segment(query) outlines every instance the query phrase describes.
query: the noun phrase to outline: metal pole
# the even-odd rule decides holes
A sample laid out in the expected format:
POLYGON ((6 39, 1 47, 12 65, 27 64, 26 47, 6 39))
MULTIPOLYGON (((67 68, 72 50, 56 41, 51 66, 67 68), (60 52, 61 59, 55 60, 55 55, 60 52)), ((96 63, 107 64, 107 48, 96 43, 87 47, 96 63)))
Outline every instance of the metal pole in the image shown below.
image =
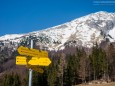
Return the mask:
MULTIPOLYGON (((32 69, 30 67, 29 72, 29 86, 32 86, 32 69)), ((31 40, 31 48, 33 48, 33 40, 31 40)))

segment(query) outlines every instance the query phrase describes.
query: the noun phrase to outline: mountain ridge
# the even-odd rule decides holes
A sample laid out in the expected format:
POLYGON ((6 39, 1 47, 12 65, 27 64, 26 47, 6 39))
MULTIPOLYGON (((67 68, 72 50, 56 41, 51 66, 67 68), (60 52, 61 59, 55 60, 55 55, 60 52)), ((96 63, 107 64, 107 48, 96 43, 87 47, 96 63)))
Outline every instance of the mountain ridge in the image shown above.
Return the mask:
POLYGON ((67 22, 63 24, 48 28, 44 29, 45 30, 35 31, 25 34, 13 34, 7 35, 0 37, 0 41, 10 41, 18 43, 20 43, 20 42, 23 38, 31 36, 36 37, 38 46, 40 43, 41 45, 46 47, 50 50, 59 50, 63 49, 68 46, 79 46, 92 47, 94 43, 98 42, 97 43, 99 44, 103 40, 109 39, 110 42, 115 42, 115 35, 114 37, 115 29, 115 13, 110 13, 102 11, 98 11, 100 12, 92 13, 90 14, 73 20, 69 22, 67 22))

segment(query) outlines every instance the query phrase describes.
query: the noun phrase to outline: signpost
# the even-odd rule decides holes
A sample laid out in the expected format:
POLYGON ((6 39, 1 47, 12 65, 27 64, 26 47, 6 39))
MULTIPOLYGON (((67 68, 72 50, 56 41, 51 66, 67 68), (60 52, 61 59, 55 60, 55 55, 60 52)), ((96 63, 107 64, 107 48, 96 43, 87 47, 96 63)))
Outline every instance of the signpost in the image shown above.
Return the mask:
POLYGON ((43 69, 36 67, 32 67, 34 68, 30 68, 33 70, 40 73, 43 73, 45 71, 43 69))
POLYGON ((24 56, 17 56, 16 59, 16 65, 27 65, 27 58, 24 56))
POLYGON ((45 71, 43 69, 36 67, 39 66, 48 66, 51 62, 51 61, 48 57, 48 52, 46 51, 33 49, 33 40, 31 40, 31 48, 27 48, 27 47, 20 46, 18 49, 19 54, 24 55, 22 56, 17 56, 16 59, 16 65, 26 65, 29 69, 29 86, 32 86, 32 70, 36 71, 40 73, 43 73, 45 71))
POLYGON ((28 64, 33 65, 46 66, 48 66, 51 62, 49 58, 43 57, 37 58, 39 57, 32 57, 28 62, 28 64))
POLYGON ((18 49, 19 54, 29 56, 33 56, 40 57, 38 56, 44 57, 48 57, 48 52, 40 50, 32 49, 26 47, 20 46, 18 49))
MULTIPOLYGON (((29 70, 29 86, 32 86, 32 72, 33 72, 31 68, 29 70)), ((33 48, 33 40, 31 40, 31 48, 33 48)))
POLYGON ((28 58, 24 56, 17 56, 16 59, 16 65, 32 65, 37 66, 35 65, 44 66, 48 66, 51 62, 49 58, 43 57, 37 58, 39 57, 28 57, 28 58))
POLYGON ((31 69, 40 73, 43 73, 44 71, 44 70, 36 66, 28 65, 27 66, 28 68, 32 68, 31 69))

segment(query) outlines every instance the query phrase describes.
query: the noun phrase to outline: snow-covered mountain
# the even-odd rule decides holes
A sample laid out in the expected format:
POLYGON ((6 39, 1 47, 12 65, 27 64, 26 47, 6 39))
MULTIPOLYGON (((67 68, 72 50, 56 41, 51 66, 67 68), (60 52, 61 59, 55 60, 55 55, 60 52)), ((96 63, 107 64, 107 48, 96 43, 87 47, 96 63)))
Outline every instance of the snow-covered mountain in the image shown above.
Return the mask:
POLYGON ((115 42, 115 13, 110 13, 102 11, 94 13, 93 13, 71 21, 60 25, 45 29, 40 31, 36 31, 25 34, 15 34, 7 35, 0 37, 0 41, 11 41, 16 43, 20 43, 21 40, 26 37, 32 36, 37 39, 36 43, 37 45, 41 45, 48 48, 50 50, 57 50, 64 49, 66 45, 67 46, 82 46, 89 47, 93 46, 93 44, 97 42, 97 43, 101 43, 102 39, 103 40, 109 39, 110 42, 115 42))

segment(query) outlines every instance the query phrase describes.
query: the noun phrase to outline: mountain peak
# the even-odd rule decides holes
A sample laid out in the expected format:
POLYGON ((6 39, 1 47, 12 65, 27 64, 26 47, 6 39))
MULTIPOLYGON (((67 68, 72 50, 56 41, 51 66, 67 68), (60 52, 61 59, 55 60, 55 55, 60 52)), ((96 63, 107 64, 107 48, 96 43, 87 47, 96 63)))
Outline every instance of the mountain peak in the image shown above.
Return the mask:
POLYGON ((95 14, 93 15, 103 16, 110 17, 111 15, 111 17, 115 15, 115 13, 113 12, 100 11, 92 14, 95 14))
POLYGON ((100 11, 95 13, 93 14, 108 14, 110 12, 104 11, 100 11))

